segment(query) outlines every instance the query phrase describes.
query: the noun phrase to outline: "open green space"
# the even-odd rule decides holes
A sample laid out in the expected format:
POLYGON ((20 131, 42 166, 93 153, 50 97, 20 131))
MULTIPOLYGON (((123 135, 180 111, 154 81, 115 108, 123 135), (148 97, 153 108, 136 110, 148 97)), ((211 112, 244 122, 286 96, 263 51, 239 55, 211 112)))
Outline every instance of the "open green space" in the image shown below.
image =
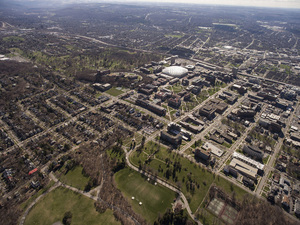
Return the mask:
POLYGON ((225 143, 221 144, 227 148, 229 148, 233 145, 227 142, 223 142, 225 143))
POLYGON ((220 90, 220 87, 211 87, 213 88, 209 88, 207 91, 210 96, 214 94, 220 90))
POLYGON ((193 156, 194 155, 193 150, 194 152, 194 149, 190 147, 189 149, 188 147, 187 151, 186 149, 184 153, 188 155, 192 155, 193 156))
POLYGON ((103 93, 97 92, 96 91, 95 98, 99 98, 102 94, 103 93))
POLYGON ((180 34, 166 34, 165 37, 177 38, 181 38, 184 36, 180 34))
POLYGON ((266 156, 268 157, 263 158, 263 164, 267 164, 268 161, 270 157, 270 155, 266 156))
POLYGON ((62 167, 61 172, 62 172, 59 178, 59 179, 61 182, 71 186, 77 188, 81 190, 84 190, 90 179, 90 178, 85 176, 82 172, 83 168, 81 166, 77 166, 75 167, 67 172, 67 173, 64 172, 65 168, 64 170, 65 167, 62 167))
POLYGON ((136 151, 131 154, 130 159, 132 163, 138 167, 149 170, 165 180, 181 188, 182 192, 184 193, 188 200, 192 211, 195 212, 204 198, 210 186, 214 182, 218 186, 220 186, 229 196, 234 190, 236 199, 242 200, 243 195, 247 192, 221 177, 217 177, 206 169, 195 164, 183 157, 170 150, 162 145, 161 146, 157 143, 151 141, 146 144, 144 148, 140 152, 136 151), (149 155, 152 153, 151 158, 149 155))
POLYGON ((24 38, 16 36, 10 36, 8 37, 4 37, 3 40, 5 42, 14 42, 15 43, 19 42, 23 42, 26 40, 24 38))
POLYGON ((173 90, 174 93, 178 93, 182 91, 184 88, 180 83, 181 82, 177 82, 176 84, 172 86, 173 90))
POLYGON ((206 90, 202 90, 196 97, 199 102, 200 103, 201 103, 206 100, 209 96, 207 91, 206 90))
POLYGON ((115 180, 119 189, 120 189, 127 199, 131 204, 135 212, 139 214, 144 218, 151 224, 155 221, 159 213, 163 214, 167 208, 171 208, 171 204, 175 197, 175 192, 172 191, 162 186, 153 184, 151 181, 147 181, 146 177, 142 177, 139 173, 127 168, 115 173, 115 180), (139 205, 139 202, 142 202, 142 205, 139 205), (134 197, 134 199, 131 198, 134 197))
POLYGON ((249 193, 248 192, 241 188, 235 185, 226 179, 220 176, 217 176, 216 180, 215 178, 215 184, 220 187, 225 192, 230 196, 232 196, 234 192, 235 196, 235 197, 238 201, 242 201, 245 194, 249 193))
POLYGON ((204 208, 201 208, 200 212, 198 216, 198 219, 203 223, 201 224, 207 225, 211 225, 215 223, 215 221, 219 221, 218 222, 221 220, 218 220, 216 216, 215 216, 208 210, 204 208))
POLYGON ((267 194, 270 190, 269 186, 265 185, 267 186, 264 186, 264 190, 267 194))
MULTIPOLYGON (((214 179, 212 174, 205 169, 198 166, 194 164, 187 159, 182 157, 175 153, 170 151, 165 147, 160 147, 160 149, 154 156, 149 159, 149 157, 145 157, 143 152, 134 152, 131 156, 131 160, 136 166, 143 165, 150 169, 160 177, 167 180, 175 185, 179 185, 185 195, 189 201, 191 209, 193 212, 197 209, 207 192, 210 186, 214 179)), ((158 144, 153 142, 149 142, 146 146, 154 146, 154 150, 158 144)), ((149 150, 144 148, 143 150, 147 152, 149 150)))
POLYGON ((116 221, 112 211, 108 209, 103 213, 98 213, 94 206, 94 201, 82 195, 65 188, 59 187, 48 194, 35 205, 31 210, 25 220, 25 225, 51 225, 56 222, 60 221, 61 223, 66 212, 69 211, 72 213, 72 218, 71 225, 79 225, 86 224, 90 225, 107 224, 121 224, 116 221))
POLYGON ((117 96, 125 92, 123 92, 123 91, 116 88, 117 87, 113 87, 107 91, 105 92, 113 96, 117 96))

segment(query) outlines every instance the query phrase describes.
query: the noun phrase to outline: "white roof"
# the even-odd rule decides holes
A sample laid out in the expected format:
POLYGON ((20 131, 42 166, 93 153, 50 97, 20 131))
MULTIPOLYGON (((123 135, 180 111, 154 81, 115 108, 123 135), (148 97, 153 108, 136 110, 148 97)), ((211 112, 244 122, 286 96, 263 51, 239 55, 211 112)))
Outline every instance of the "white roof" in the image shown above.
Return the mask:
POLYGON ((185 75, 189 72, 188 71, 187 69, 180 66, 172 66, 168 67, 164 69, 163 69, 162 73, 175 77, 180 77, 185 75))
POLYGON ((233 157, 238 159, 249 164, 250 165, 256 167, 258 169, 262 170, 264 169, 264 165, 250 158, 246 157, 246 156, 241 154, 237 152, 234 152, 233 155, 233 157))
POLYGON ((206 150, 210 149, 212 154, 217 155, 215 156, 221 157, 223 154, 225 152, 212 144, 208 142, 207 142, 201 147, 206 150))

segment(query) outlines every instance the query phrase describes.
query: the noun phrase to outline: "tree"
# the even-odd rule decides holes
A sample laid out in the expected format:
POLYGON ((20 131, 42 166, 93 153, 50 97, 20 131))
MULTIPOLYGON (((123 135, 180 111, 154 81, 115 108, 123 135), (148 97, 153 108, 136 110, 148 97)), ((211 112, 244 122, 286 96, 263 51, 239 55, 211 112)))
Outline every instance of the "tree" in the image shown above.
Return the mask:
POLYGON ((142 138, 141 145, 143 149, 145 143, 146 137, 144 135, 142 138))
POLYGON ((64 225, 70 225, 71 224, 72 214, 70 211, 67 211, 64 215, 63 220, 62 221, 64 225))

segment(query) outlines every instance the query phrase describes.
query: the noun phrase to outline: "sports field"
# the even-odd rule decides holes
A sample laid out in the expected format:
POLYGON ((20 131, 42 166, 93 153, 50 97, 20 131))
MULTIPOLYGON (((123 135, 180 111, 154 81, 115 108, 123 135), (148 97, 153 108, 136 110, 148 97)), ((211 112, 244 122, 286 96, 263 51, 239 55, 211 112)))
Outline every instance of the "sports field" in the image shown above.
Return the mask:
POLYGON ((119 189, 121 190, 123 194, 131 204, 135 212, 139 214, 144 218, 151 224, 155 221, 159 213, 162 214, 167 210, 165 209, 172 207, 171 204, 175 197, 175 192, 168 189, 159 185, 156 185, 152 182, 147 181, 147 179, 143 177, 138 173, 128 168, 125 168, 115 174, 115 180, 119 189), (139 205, 139 202, 142 202, 142 205, 139 205), (131 198, 134 197, 134 199, 131 198))

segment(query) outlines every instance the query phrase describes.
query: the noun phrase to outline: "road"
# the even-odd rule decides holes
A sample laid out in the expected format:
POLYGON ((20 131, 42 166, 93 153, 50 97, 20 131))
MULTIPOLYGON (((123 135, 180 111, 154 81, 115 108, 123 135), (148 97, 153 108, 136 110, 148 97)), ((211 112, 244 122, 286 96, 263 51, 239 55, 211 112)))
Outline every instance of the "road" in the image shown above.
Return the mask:
MULTIPOLYGON (((267 178, 268 173, 273 169, 272 166, 276 159, 276 155, 279 151, 283 141, 281 138, 276 145, 274 154, 272 155, 266 168, 265 175, 260 182, 257 189, 256 188, 256 193, 260 193, 261 190, 267 178)), ((9 136, 13 138, 17 146, 21 148, 25 146, 29 141, 33 141, 44 134, 51 132, 57 127, 61 126, 61 123, 48 129, 46 129, 42 132, 24 141, 20 142, 11 131, 12 130, 8 129, 9 136)), ((161 179, 156 178, 158 183, 174 191, 179 194, 183 200, 189 214, 193 219, 194 217, 189 207, 188 203, 185 197, 180 190, 168 183, 161 179)), ((111 95, 112 101, 118 101, 127 105, 129 105, 142 111, 147 111, 147 113, 160 121, 162 121, 165 123, 169 123, 170 121, 151 112, 143 108, 112 96, 111 95)), ((202 137, 208 132, 216 126, 224 116, 228 115, 235 106, 229 109, 223 116, 219 116, 214 123, 210 124, 207 128, 198 135, 196 135, 194 139, 197 140, 202 137)), ((94 38, 89 37, 80 35, 75 36, 81 38, 91 41, 99 43, 107 46, 120 47, 116 45, 107 43, 94 38)), ((252 124, 238 141, 231 146, 229 152, 231 152, 243 141, 247 134, 255 124, 252 124)), ((90 107, 90 108, 74 117, 70 118, 64 122, 68 122, 77 120, 79 116, 92 110, 95 110, 100 106, 90 107)), ((216 96, 219 92, 225 90, 228 86, 222 89, 193 109, 189 114, 197 110, 204 104, 212 98, 216 96)), ((138 168, 131 164, 128 159, 131 152, 126 152, 126 159, 128 166, 137 171, 138 171, 138 168)), ((159 131, 157 131, 148 137, 146 141, 152 140, 155 138, 159 131)), ((280 84, 287 84, 285 83, 270 79, 265 78, 265 80, 280 84)), ((192 145, 192 141, 180 151, 182 153, 192 145)), ((245 73, 238 73, 242 76, 253 77, 257 78, 257 76, 250 75, 245 73)), ((174 122, 178 122, 186 116, 186 114, 176 119, 174 122)), ((210 37, 208 37, 201 47, 201 48, 208 42, 210 37)), ((10 24, 2 22, 3 27, 7 26, 11 26, 10 24)), ((0 154, 6 154, 14 148, 9 148, 9 150, 0 154)), ((191 59, 192 61, 206 63, 199 60, 191 59)), ((151 52, 153 51, 137 50, 144 52, 151 52)), ((147 173, 152 179, 154 178, 151 174, 147 173)), ((77 146, 71 149, 76 151, 77 146)), ((195 220, 198 224, 202 224, 199 221, 195 220)), ((36 202, 39 200, 41 196, 35 201, 36 202)), ((138 49, 130 49, 135 51, 138 49)), ((218 66, 210 64, 210 65, 218 67, 218 66)), ((65 186, 68 188, 73 188, 71 187, 65 186)), ((224 164, 227 159, 222 163, 224 164)), ((221 177, 223 175, 220 173, 221 177)), ((50 189, 52 190, 56 188, 50 189)), ((227 177, 224 178, 228 179, 227 177)))
MULTIPOLYGON (((193 139, 196 140, 203 139, 207 133, 213 129, 215 129, 220 126, 218 126, 219 122, 220 124, 223 117, 224 118, 229 114, 231 113, 234 108, 242 102, 245 98, 245 96, 243 96, 234 104, 229 106, 229 108, 222 114, 224 115, 220 115, 216 118, 215 118, 213 122, 202 131, 198 134, 195 135, 193 139)), ((221 92, 228 89, 229 84, 227 87, 221 89, 213 95, 211 96, 199 105, 194 108, 190 113, 192 113, 196 111, 201 107, 207 102, 209 101, 221 92)), ((183 147, 180 151, 182 153, 184 153, 187 149, 191 147, 193 143, 191 140, 190 142, 183 147)), ((187 116, 185 115, 174 121, 177 122, 178 122, 182 120, 182 119, 187 116)))
POLYGON ((284 140, 284 138, 288 132, 293 118, 295 114, 295 112, 299 105, 299 103, 298 101, 294 111, 291 114, 287 121, 286 126, 283 130, 284 137, 279 139, 274 149, 274 151, 268 163, 265 167, 265 176, 263 176, 257 188, 256 193, 258 195, 260 194, 263 187, 268 178, 268 174, 272 171, 274 170, 274 168, 273 166, 276 159, 277 154, 279 153, 284 140))

